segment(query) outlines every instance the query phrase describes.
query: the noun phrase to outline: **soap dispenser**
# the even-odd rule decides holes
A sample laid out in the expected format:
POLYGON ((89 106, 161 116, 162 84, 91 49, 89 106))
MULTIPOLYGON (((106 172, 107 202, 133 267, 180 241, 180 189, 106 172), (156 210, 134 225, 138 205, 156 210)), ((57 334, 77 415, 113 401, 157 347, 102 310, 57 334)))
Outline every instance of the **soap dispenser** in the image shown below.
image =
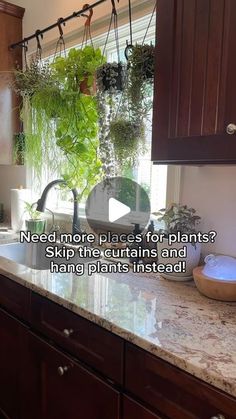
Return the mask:
MULTIPOLYGON (((138 223, 131 223, 134 225, 134 229, 133 232, 134 236, 135 236, 142 233, 142 229, 141 231, 140 226, 138 223)), ((134 242, 130 246, 129 245, 130 249, 134 249, 138 250, 139 247, 142 246, 142 243, 138 243, 134 242)), ((137 264, 140 260, 140 258, 138 257, 130 257, 130 262, 132 263, 136 262, 137 264)))

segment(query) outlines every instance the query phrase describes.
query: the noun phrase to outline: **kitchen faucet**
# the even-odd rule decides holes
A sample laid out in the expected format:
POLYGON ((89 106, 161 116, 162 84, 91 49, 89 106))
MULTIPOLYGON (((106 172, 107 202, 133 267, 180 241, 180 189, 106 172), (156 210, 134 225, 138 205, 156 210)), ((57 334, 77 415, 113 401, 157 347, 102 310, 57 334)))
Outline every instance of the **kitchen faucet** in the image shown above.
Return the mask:
MULTIPOLYGON (((37 203, 37 211, 41 212, 45 212, 46 200, 49 192, 54 186, 58 184, 62 184, 67 185, 66 181, 62 180, 63 179, 59 179, 51 182, 46 186, 40 198, 37 203)), ((74 202, 73 220, 72 231, 72 235, 73 235, 81 231, 80 226, 80 221, 78 215, 78 192, 76 188, 72 189, 71 190, 73 194, 74 202)))

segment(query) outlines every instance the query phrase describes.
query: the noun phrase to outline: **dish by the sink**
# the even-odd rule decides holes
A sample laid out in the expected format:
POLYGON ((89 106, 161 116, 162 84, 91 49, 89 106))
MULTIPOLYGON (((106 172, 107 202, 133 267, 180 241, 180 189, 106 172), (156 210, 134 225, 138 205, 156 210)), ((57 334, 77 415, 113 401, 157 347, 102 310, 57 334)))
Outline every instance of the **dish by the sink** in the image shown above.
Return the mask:
MULTIPOLYGON (((51 261, 60 264, 72 264, 85 263, 89 261, 88 259, 82 258, 81 259, 77 253, 69 261, 65 258, 50 258, 46 257, 46 250, 47 246, 52 246, 52 244, 46 243, 20 243, 16 243, 4 244, 0 245, 0 256, 6 259, 25 266, 32 269, 39 270, 49 270, 51 261)), ((56 244, 59 248, 63 246, 62 244, 56 244)))

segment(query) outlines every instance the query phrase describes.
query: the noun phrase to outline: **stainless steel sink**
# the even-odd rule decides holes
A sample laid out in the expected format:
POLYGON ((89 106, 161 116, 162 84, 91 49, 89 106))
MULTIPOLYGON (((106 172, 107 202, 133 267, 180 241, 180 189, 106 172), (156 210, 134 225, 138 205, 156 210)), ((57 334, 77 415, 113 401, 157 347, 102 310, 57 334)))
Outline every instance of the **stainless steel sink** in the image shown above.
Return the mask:
MULTIPOLYGON (((0 256, 17 263, 23 265, 32 269, 41 270, 49 270, 51 261, 60 264, 67 264, 71 263, 76 264, 81 263, 85 263, 89 261, 88 259, 80 258, 78 254, 75 254, 75 256, 69 260, 66 260, 66 258, 47 258, 45 255, 47 246, 54 246, 49 243, 12 243, 10 244, 0 245, 0 256)), ((57 244, 58 248, 62 248, 61 244, 57 244)))

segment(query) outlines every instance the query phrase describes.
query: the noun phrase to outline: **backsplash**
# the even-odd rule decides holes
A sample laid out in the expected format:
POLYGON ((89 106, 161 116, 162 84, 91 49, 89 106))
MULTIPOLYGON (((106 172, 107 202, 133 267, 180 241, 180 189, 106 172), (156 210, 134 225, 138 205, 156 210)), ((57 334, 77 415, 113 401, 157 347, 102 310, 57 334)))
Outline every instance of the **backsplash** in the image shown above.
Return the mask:
POLYGON ((182 179, 180 201, 190 206, 194 207, 202 218, 201 231, 208 232, 213 230, 217 232, 217 236, 214 244, 207 244, 202 247, 204 254, 213 253, 220 253, 236 257, 236 191, 235 186, 236 170, 236 166, 211 166, 189 167, 183 166, 182 171, 182 179))

